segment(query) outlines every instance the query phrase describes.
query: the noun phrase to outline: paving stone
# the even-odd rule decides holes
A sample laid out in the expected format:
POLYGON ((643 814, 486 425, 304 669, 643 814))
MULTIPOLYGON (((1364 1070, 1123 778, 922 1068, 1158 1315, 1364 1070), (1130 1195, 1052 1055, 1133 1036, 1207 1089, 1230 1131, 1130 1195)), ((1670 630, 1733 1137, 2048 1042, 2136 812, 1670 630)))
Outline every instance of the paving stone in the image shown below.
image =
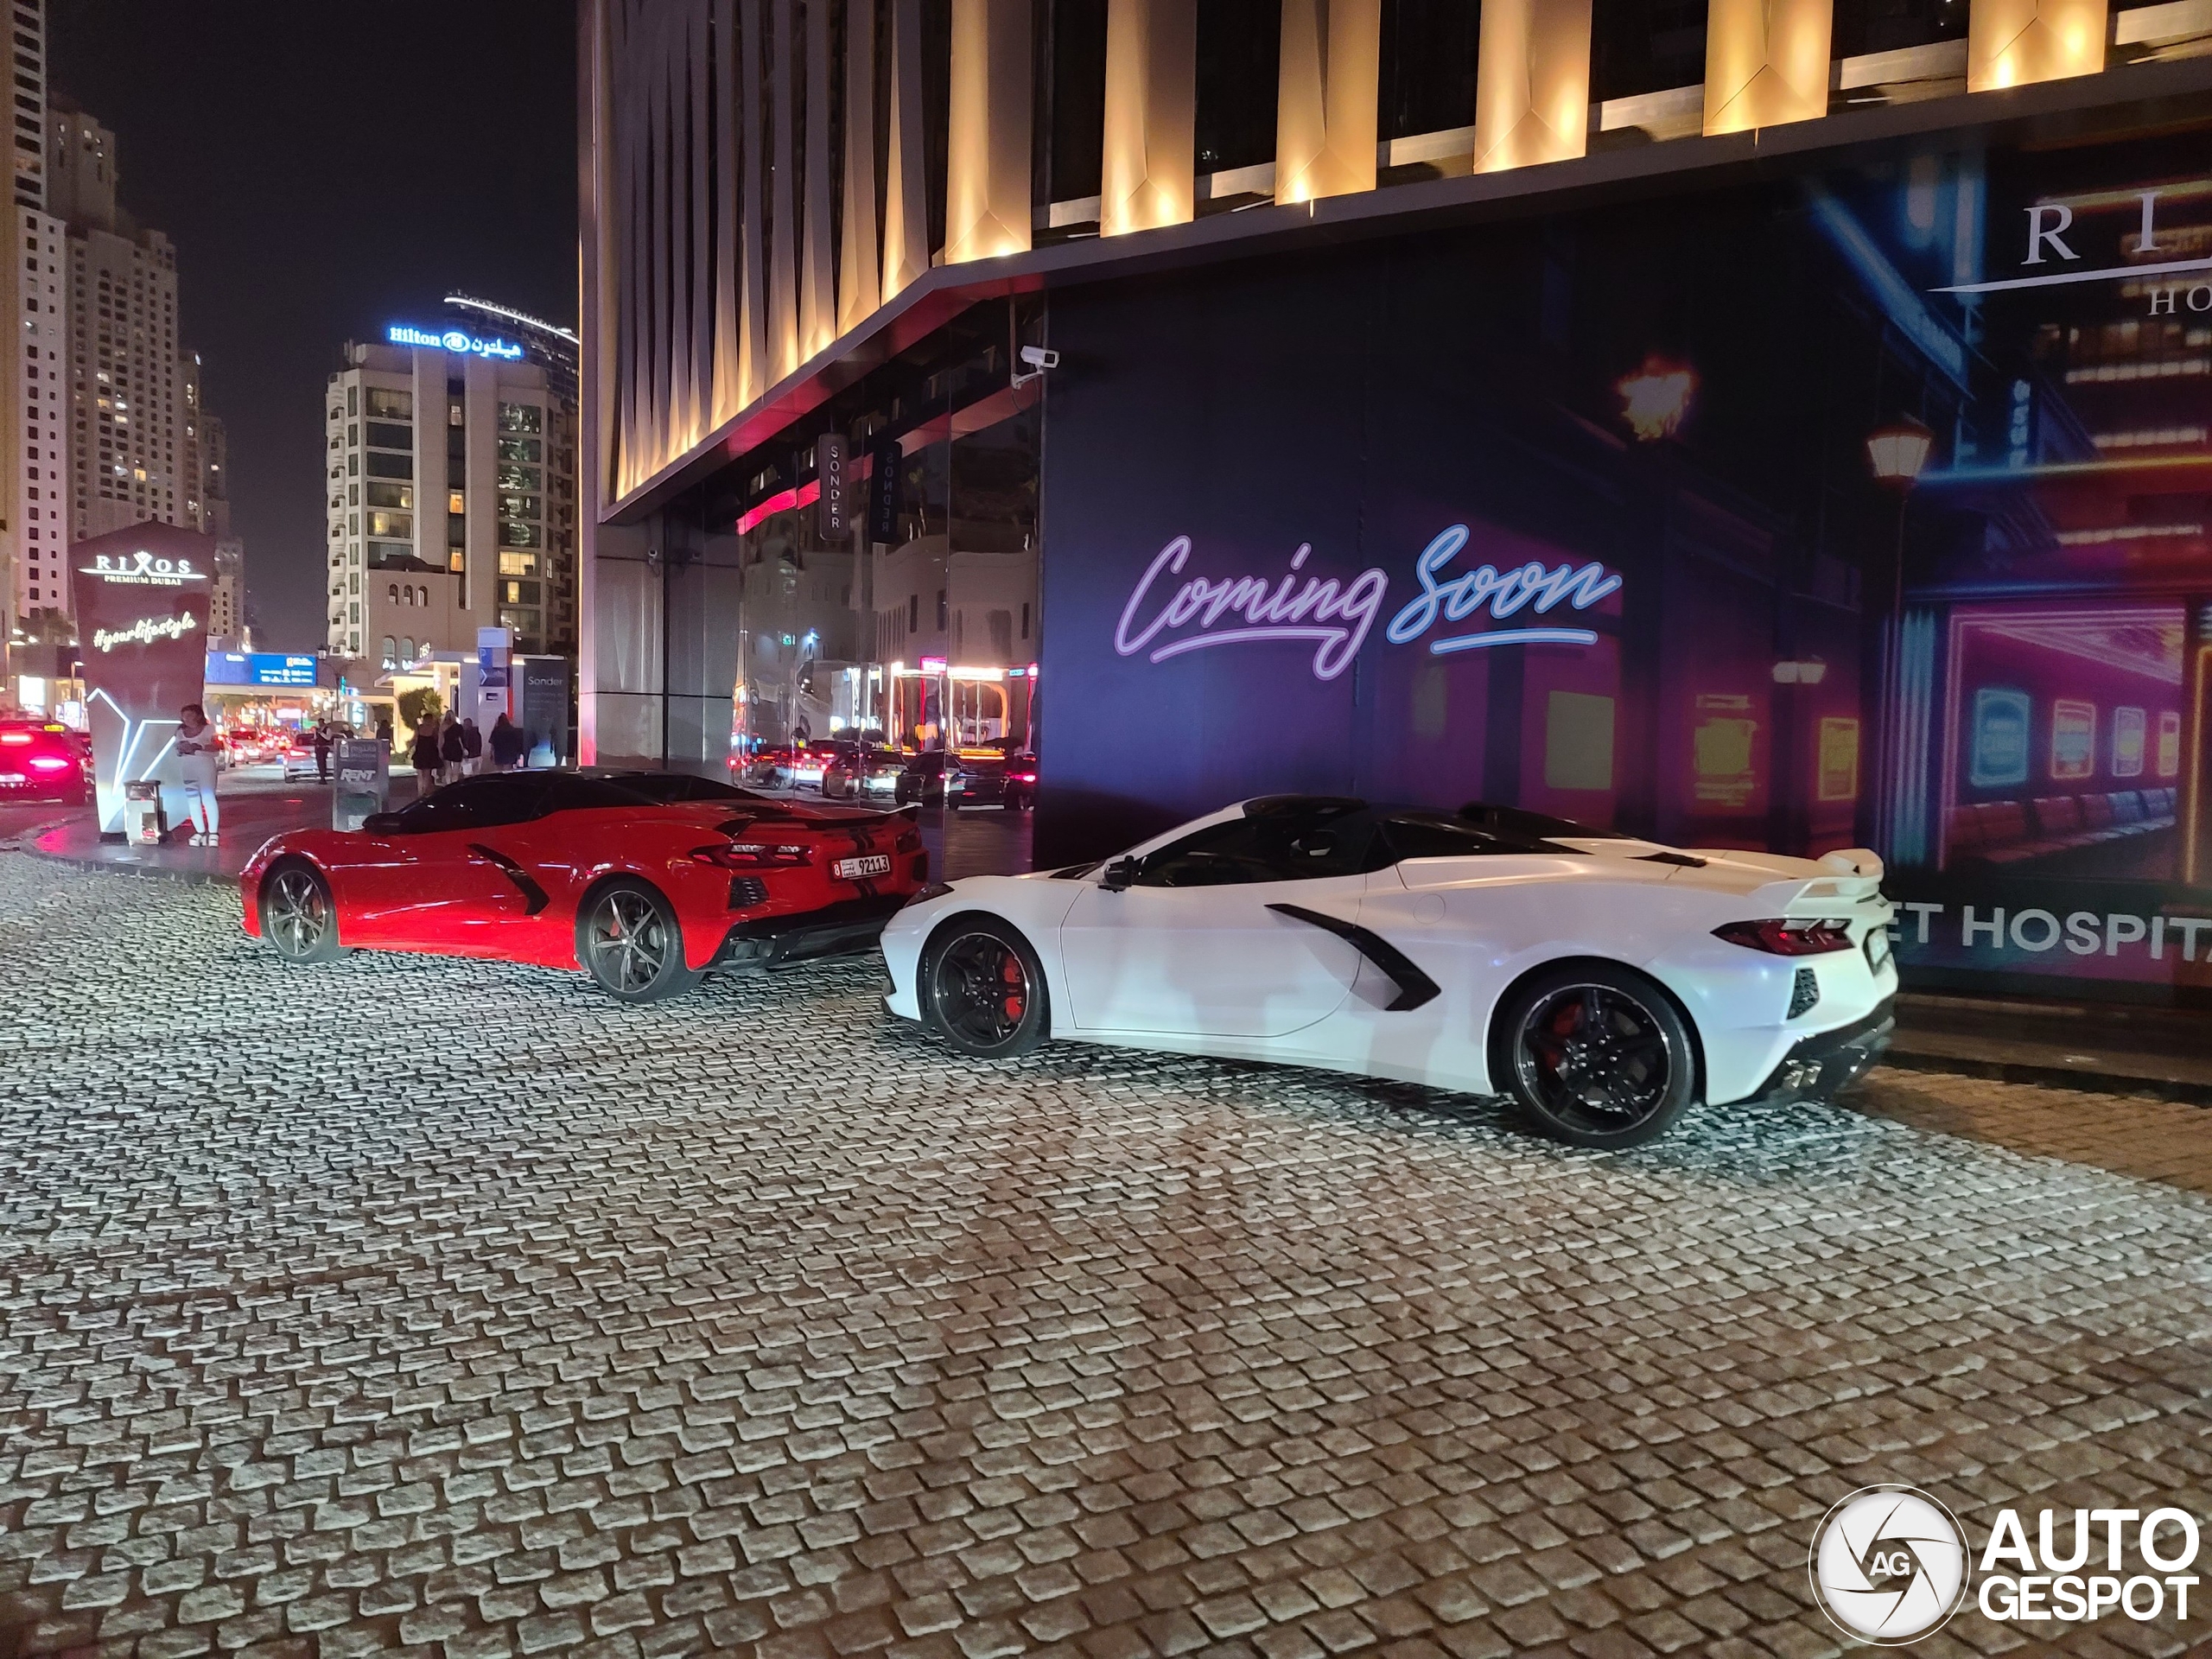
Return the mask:
MULTIPOLYGON (((237 931, 235 893, 75 872, 0 849, 0 970, 36 988, 0 1031, 0 1652, 510 1655, 1753 1655, 1802 1659, 1840 1650, 1804 1582, 1810 1530, 1830 1502, 1872 1479, 1927 1484, 1980 1529, 2007 1503, 2212 1510, 2212 1116, 2160 1103, 1885 1071, 1846 1107, 1700 1109, 1657 1147, 1595 1155, 1523 1138, 1491 1105, 1353 1078, 1061 1045, 1007 1065, 972 1067, 881 1014, 874 965, 838 962, 625 1009, 563 975, 491 963, 364 955, 293 973, 237 931), (460 1019, 460 1042, 426 1046, 416 1014, 460 1019)), ((2065 1633, 2070 1654, 2181 1654, 2194 1635, 2169 1623, 2065 1633)), ((2031 1651, 2061 1635, 1993 1626, 1968 1609, 1928 1652, 2031 1651)))

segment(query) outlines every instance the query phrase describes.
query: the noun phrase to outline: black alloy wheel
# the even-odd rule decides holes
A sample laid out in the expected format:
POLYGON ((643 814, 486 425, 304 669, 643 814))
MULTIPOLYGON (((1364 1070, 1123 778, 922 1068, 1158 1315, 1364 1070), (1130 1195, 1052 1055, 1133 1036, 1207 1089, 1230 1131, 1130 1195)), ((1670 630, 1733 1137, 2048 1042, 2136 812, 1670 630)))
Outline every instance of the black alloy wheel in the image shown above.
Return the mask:
POLYGON ((1597 963, 1548 973, 1524 987, 1504 1012, 1493 1050, 1493 1073, 1534 1127, 1559 1140, 1591 1147, 1625 1147, 1643 1144, 1663 1134, 1690 1104, 1695 1091, 1695 1066, 1688 1027, 1675 1005, 1653 982, 1628 970, 1597 963))
POLYGON ((263 878, 258 896, 263 937, 288 961, 301 964, 330 961, 341 954, 334 907, 330 889, 320 872, 303 861, 280 864, 263 878))
POLYGON ((645 882, 618 879, 593 893, 579 914, 577 952, 581 963, 601 988, 620 1001, 638 1003, 657 1001, 691 988, 702 976, 686 965, 681 925, 665 898, 645 882))
POLYGON ((1012 927, 988 917, 969 917, 951 922, 933 938, 925 952, 920 974, 924 1003, 931 1024, 959 1052, 982 1058, 1007 1058, 1030 1052, 1046 1034, 1046 995, 1041 965, 1026 941, 1012 927))

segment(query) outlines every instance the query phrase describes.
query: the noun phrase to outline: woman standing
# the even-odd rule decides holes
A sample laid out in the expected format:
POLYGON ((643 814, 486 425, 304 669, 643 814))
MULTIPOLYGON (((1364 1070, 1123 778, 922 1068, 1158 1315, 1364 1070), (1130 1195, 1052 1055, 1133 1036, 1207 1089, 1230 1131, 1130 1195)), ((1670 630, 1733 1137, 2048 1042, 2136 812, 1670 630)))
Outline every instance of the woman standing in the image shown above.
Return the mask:
POLYGON ((176 742, 189 830, 196 832, 201 845, 219 845, 219 813, 217 793, 217 779, 221 747, 220 738, 197 702, 183 706, 176 742))
POLYGON ((421 799, 437 786, 442 758, 440 737, 435 720, 427 715, 417 722, 411 742, 410 758, 416 775, 416 798, 421 799))

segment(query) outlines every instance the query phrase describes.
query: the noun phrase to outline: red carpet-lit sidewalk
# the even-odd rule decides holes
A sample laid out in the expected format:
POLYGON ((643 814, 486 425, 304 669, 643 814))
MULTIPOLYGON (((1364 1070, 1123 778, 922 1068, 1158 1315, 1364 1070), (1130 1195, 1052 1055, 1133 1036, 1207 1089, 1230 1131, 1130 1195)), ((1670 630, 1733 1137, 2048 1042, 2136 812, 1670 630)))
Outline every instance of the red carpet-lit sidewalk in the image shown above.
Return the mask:
POLYGON ((212 848, 181 841, 154 846, 101 840, 95 814, 88 808, 54 808, 54 814, 63 820, 25 836, 16 843, 25 850, 89 868, 196 881, 233 880, 254 851, 272 836, 294 829, 329 823, 329 788, 312 783, 226 778, 220 795, 221 843, 212 848))

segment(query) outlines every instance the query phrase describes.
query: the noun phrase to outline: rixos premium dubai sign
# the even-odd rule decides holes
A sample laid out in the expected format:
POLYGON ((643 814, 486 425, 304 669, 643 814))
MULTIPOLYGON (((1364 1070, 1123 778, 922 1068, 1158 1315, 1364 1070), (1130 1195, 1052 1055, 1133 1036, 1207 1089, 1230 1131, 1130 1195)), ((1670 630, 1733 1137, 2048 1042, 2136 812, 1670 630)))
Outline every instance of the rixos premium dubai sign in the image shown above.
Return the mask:
POLYGON ((205 641, 213 548, 212 539, 152 522, 74 544, 73 606, 84 648, 80 656, 102 832, 118 835, 122 828, 125 784, 147 779, 175 783, 175 738, 184 705, 200 701, 207 660, 205 641))
MULTIPOLYGON (((1390 582, 1386 571, 1369 567, 1347 581, 1305 572, 1312 544, 1300 544, 1283 573, 1183 576, 1194 552, 1191 537, 1179 535, 1164 545, 1136 582, 1120 614, 1113 641, 1121 657, 1144 655, 1153 664, 1200 650, 1287 642, 1313 644, 1312 672, 1319 681, 1333 681, 1352 663, 1389 601, 1390 582)), ((1414 564, 1415 591, 1390 617, 1383 634, 1391 645, 1421 645, 1438 656, 1510 645, 1591 645, 1599 638, 1595 629, 1570 623, 1623 587, 1623 577, 1598 562, 1453 567, 1471 537, 1468 525, 1455 524, 1434 536, 1414 564)))

